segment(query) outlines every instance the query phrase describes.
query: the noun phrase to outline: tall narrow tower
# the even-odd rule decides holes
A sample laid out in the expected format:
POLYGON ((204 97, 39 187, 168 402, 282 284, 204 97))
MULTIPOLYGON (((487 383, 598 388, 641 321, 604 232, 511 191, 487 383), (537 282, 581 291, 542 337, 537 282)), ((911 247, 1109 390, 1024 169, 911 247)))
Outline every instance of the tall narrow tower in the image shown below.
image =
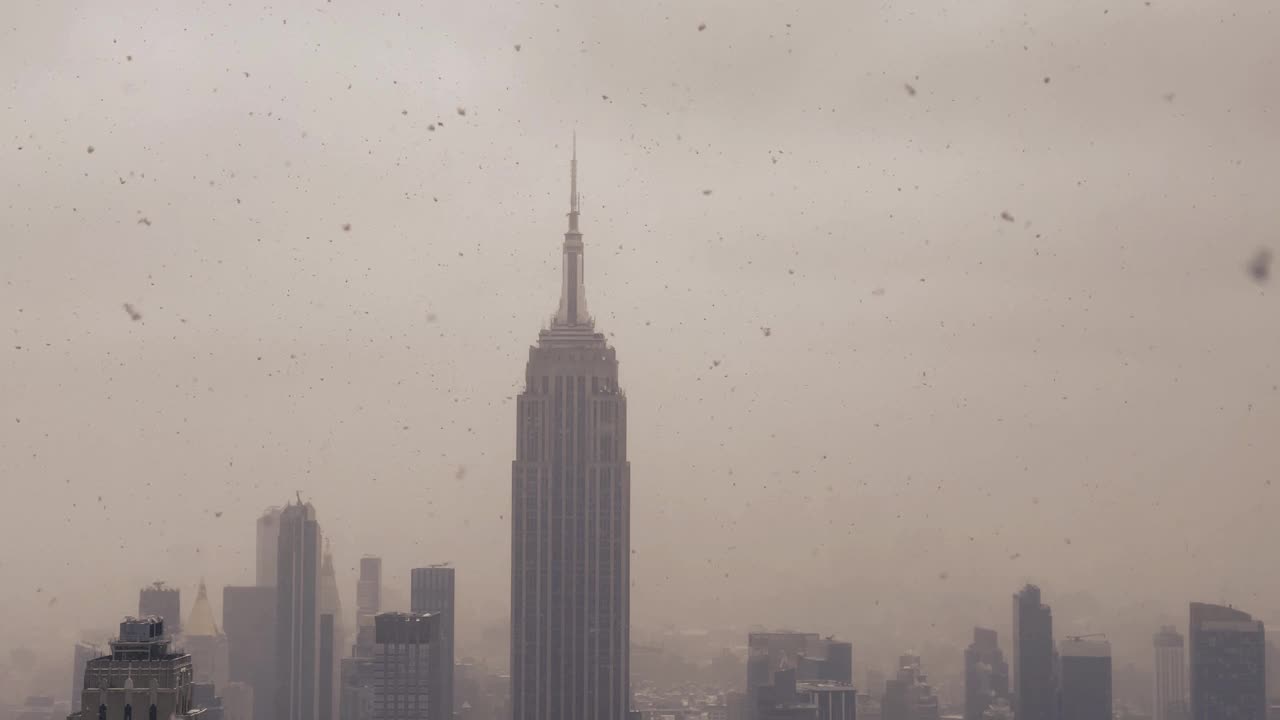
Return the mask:
POLYGON ((624 720, 629 708, 629 530, 630 470, 626 455, 626 398, 619 388, 616 354, 596 330, 585 303, 583 245, 579 222, 576 145, 571 168, 569 227, 563 239, 562 292, 557 312, 529 352, 525 387, 517 401, 516 456, 512 470, 512 580, 511 663, 513 720, 624 720))
POLYGON ((1054 674, 1054 651, 1051 610, 1048 605, 1042 603, 1040 587, 1028 584, 1013 597, 1013 653, 1014 657, 1013 692, 1015 704, 1015 717, 1019 720, 1053 720, 1056 716, 1056 680, 1054 674))
POLYGON ((289 504, 280 513, 277 565, 276 602, 276 711, 272 720, 317 720, 320 621, 318 604, 321 554, 321 534, 314 507, 299 500, 298 504, 289 504))

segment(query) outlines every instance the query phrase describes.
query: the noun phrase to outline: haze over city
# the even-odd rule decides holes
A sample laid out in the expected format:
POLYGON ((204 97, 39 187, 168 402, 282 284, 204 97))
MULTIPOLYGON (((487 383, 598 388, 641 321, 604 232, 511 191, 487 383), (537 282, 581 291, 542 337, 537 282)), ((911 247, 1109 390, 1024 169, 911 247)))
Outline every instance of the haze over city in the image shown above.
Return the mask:
POLYGON ((43 690, 22 665, 61 668, 77 638, 105 638, 137 605, 138 589, 160 579, 193 598, 202 579, 221 618, 222 586, 253 584, 255 523, 265 508, 303 499, 316 508, 348 612, 362 554, 383 557, 387 604, 408 611, 409 569, 446 561, 458 570, 458 654, 505 660, 511 596, 513 423, 529 351, 558 308, 572 146, 576 134, 587 300, 620 365, 630 465, 630 619, 633 642, 676 632, 795 628, 851 641, 856 672, 914 649, 931 665, 958 665, 976 624, 1008 632, 1010 596, 1029 581, 1042 587, 1063 633, 1107 632, 1116 660, 1150 671, 1151 636, 1163 624, 1185 624, 1189 600, 1233 605, 1280 623, 1280 581, 1265 560, 1276 538, 1280 348, 1270 254, 1276 247, 1278 10, 1265 0, 870 2, 435 3, 97 4, 17 0, 0 23, 0 408, 0 578, 0 701, 43 690))

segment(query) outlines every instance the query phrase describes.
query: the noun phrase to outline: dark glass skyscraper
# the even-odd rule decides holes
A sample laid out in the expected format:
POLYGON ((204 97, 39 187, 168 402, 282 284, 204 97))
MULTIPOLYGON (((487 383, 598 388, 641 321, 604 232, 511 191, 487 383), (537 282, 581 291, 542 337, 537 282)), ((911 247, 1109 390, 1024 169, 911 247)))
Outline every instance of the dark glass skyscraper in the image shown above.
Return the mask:
POLYGON ((1028 584, 1013 597, 1013 637, 1015 717, 1019 720, 1055 720, 1057 690, 1054 672, 1054 648, 1050 607, 1042 603, 1040 590, 1037 586, 1028 584))
POLYGON ((564 235, 561 300, 550 327, 540 332, 537 345, 530 348, 525 387, 517 400, 516 457, 512 467, 511 662, 513 719, 518 720, 623 720, 629 710, 629 468, 626 453, 626 399, 618 385, 618 366, 614 351, 597 331, 585 305, 583 247, 580 231, 575 156, 571 166, 571 200, 568 231, 564 235))
POLYGON ((1110 643, 1104 640, 1088 640, 1081 638, 1067 638, 1060 646, 1060 720, 1111 720, 1113 716, 1112 685, 1112 663, 1110 643))
POLYGON ((1191 603, 1189 624, 1191 720, 1265 720, 1267 713, 1265 673, 1265 640, 1263 624, 1241 610, 1212 604, 1191 603))

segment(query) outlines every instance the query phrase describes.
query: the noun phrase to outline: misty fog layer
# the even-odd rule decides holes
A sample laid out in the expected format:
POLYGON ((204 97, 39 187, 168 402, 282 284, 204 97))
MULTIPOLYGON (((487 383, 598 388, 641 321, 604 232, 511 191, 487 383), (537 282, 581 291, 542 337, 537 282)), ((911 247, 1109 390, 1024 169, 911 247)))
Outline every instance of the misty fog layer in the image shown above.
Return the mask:
POLYGON ((869 2, 435 3, 284 2, 270 6, 16 1, 0 23, 0 408, 0 608, 0 648, 33 647, 62 663, 82 631, 105 635, 153 579, 181 587, 188 606, 202 577, 219 614, 222 585, 252 583, 255 518, 299 493, 313 504, 332 546, 347 610, 361 553, 384 556, 389 599, 407 597, 408 568, 450 560, 458 569, 460 651, 507 617, 514 404, 529 347, 556 307, 571 133, 577 129, 588 296, 597 326, 617 349, 628 402, 632 495, 632 616, 637 638, 663 627, 793 627, 850 638, 859 662, 937 643, 962 647, 973 624, 1007 627, 1010 594, 1026 581, 1041 583, 1064 628, 1112 631, 1118 655, 1143 658, 1159 622, 1183 622, 1187 600, 1232 602, 1263 619, 1280 619, 1280 579, 1258 567, 1275 537, 1280 337, 1269 273, 1247 268, 1261 248, 1276 247, 1278 10, 1266 0, 869 2))

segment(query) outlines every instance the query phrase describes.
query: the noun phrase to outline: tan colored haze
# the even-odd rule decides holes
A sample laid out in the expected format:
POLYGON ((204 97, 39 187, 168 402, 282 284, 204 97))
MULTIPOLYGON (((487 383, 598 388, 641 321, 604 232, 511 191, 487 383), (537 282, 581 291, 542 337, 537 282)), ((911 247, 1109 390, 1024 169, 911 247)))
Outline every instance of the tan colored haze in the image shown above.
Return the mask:
POLYGON ((578 132, 588 295, 597 325, 617 348, 628 401, 633 491, 633 623, 637 629, 795 627, 852 639, 859 662, 941 642, 960 647, 974 624, 1007 627, 1010 594, 1027 580, 1042 584, 1049 602, 1087 596, 1090 628, 1132 633, 1137 654, 1162 621, 1184 623, 1188 600, 1225 601, 1280 622, 1280 581, 1273 558, 1280 503, 1280 306, 1263 250, 1279 250, 1280 10, 1271 0, 763 0, 494 2, 295 0, 274 3, 8 0, 0 24, 0 667, 19 674, 10 652, 25 646, 59 669, 82 633, 105 635, 153 579, 181 587, 188 607, 203 577, 220 618, 222 585, 252 583, 255 517, 299 493, 314 504, 333 549, 348 610, 360 554, 382 554, 392 597, 404 597, 409 567, 450 560, 458 568, 461 653, 508 612, 510 464, 526 351, 556 307, 571 133, 578 132))

